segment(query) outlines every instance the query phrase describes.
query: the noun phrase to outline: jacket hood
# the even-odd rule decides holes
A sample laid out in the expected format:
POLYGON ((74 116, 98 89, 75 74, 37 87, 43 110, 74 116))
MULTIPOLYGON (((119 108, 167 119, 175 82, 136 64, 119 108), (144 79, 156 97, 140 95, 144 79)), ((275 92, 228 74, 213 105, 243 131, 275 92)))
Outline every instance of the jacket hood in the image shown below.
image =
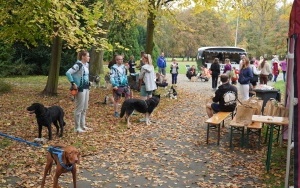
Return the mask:
POLYGON ((154 70, 153 66, 148 64, 142 66, 143 68, 146 72, 150 72, 154 70))

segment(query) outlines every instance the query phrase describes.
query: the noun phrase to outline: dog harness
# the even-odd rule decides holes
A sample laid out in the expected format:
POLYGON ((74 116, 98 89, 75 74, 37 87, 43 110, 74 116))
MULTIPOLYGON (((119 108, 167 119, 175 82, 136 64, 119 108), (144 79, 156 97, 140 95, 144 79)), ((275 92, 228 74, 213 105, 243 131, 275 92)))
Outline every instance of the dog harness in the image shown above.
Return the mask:
POLYGON ((72 171, 73 169, 73 164, 69 166, 65 165, 63 162, 62 157, 64 150, 61 150, 63 149, 57 147, 49 146, 47 150, 51 155, 53 159, 53 154, 57 155, 58 159, 59 162, 62 167, 68 171, 72 171))

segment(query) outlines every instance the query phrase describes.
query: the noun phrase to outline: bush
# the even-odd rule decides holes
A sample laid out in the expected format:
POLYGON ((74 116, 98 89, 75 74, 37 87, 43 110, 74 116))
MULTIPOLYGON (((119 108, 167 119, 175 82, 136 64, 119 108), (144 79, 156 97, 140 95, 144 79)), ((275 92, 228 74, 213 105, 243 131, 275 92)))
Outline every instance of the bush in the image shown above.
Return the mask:
POLYGON ((0 80, 0 94, 5 93, 7 93, 11 91, 12 87, 13 86, 7 83, 2 80, 0 80))

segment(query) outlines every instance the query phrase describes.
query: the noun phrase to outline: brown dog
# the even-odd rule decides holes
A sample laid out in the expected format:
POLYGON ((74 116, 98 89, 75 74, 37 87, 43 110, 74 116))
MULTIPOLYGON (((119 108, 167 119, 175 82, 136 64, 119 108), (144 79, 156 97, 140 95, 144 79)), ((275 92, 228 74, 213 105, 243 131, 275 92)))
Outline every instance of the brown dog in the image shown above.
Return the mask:
POLYGON ((50 174, 53 162, 54 161, 57 165, 55 174, 53 182, 53 188, 58 188, 58 179, 62 173, 65 173, 70 171, 72 172, 73 182, 74 188, 76 188, 76 164, 79 164, 80 154, 80 153, 76 148, 72 146, 67 146, 61 145, 57 144, 59 145, 50 146, 48 149, 47 160, 42 181, 42 183, 41 187, 43 188, 45 184, 46 174, 50 174))

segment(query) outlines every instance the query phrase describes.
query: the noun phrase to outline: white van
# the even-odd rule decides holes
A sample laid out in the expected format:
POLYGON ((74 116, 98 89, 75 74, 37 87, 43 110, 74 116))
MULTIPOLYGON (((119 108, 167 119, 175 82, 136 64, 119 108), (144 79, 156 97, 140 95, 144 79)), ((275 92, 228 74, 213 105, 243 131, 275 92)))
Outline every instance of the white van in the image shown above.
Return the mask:
POLYGON ((235 68, 239 69, 239 63, 241 55, 247 55, 247 53, 245 49, 237 47, 223 46, 212 46, 210 47, 202 47, 198 49, 197 57, 196 58, 198 68, 199 70, 202 65, 204 65, 209 69, 212 63, 215 58, 219 58, 221 73, 223 72, 225 64, 224 63, 225 59, 230 59, 232 66, 233 67, 237 67, 235 68))

